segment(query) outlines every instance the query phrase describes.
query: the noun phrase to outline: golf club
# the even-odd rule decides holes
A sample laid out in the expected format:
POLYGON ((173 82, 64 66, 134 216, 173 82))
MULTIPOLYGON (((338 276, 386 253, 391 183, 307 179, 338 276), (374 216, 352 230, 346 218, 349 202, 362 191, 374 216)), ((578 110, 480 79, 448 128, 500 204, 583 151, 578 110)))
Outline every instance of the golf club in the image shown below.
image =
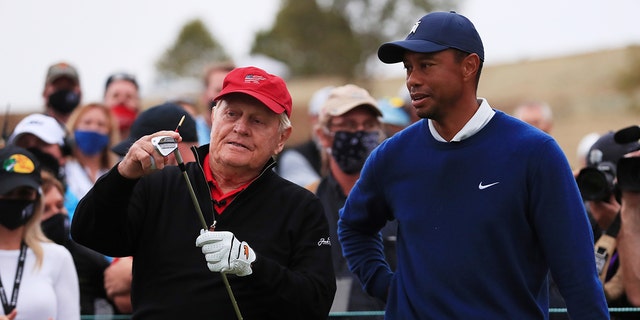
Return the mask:
MULTIPOLYGON (((209 228, 207 225, 193 188, 188 175, 186 172, 186 168, 178 148, 178 144, 175 139, 169 136, 160 136, 152 138, 152 143, 158 152, 165 157, 173 152, 179 167, 183 175, 191 198, 203 228, 204 230, 214 231, 216 222, 214 218, 213 224, 209 228)), ((233 306, 238 319, 241 320, 243 319, 236 300, 231 288, 229 282, 225 273, 220 273, 233 306)), ((180 126, 184 120, 184 115, 175 130, 175 132, 178 132, 180 126)))

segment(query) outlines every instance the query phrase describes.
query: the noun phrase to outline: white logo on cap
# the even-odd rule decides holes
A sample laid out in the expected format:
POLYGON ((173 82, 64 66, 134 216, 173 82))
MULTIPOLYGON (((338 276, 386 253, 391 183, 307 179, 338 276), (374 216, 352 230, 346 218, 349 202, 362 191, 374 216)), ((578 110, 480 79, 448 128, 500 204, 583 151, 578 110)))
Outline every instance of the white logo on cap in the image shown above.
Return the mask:
POLYGON ((258 75, 248 74, 250 75, 246 75, 244 81, 246 83, 250 83, 259 84, 261 80, 265 80, 267 79, 263 77, 258 75))
POLYGON ((420 20, 416 22, 413 26, 410 32, 411 33, 415 33, 421 21, 420 20))

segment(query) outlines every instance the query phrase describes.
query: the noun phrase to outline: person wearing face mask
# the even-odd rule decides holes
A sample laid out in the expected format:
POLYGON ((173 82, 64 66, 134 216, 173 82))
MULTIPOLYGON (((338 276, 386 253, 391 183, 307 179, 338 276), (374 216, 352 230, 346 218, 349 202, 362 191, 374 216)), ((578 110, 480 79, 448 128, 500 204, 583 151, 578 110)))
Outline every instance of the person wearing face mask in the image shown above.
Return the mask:
POLYGON ((61 182, 48 170, 42 169, 41 173, 42 183, 42 190, 44 198, 44 211, 43 211, 41 227, 44 233, 48 238, 56 243, 64 246, 69 239, 69 235, 70 223, 67 210, 64 206, 64 188, 61 182))
MULTIPOLYGON (((105 105, 97 103, 90 103, 76 108, 69 118, 67 124, 67 130, 72 138, 71 147, 71 154, 67 159, 65 166, 66 182, 67 188, 64 199, 66 209, 68 213, 68 220, 72 219, 76 207, 79 201, 93 185, 97 179, 109 170, 117 162, 117 156, 109 150, 119 139, 119 134, 117 122, 113 114, 105 105)), ((109 258, 72 241, 68 245, 68 249, 72 252, 81 283, 81 312, 88 315, 101 314, 113 314, 115 308, 107 298, 103 284, 104 280, 104 272, 109 264, 109 258)))
POLYGON ((103 103, 111 110, 117 121, 121 137, 125 137, 129 135, 129 131, 141 108, 141 104, 139 92, 139 85, 134 75, 120 71, 109 76, 106 82, 103 103))
MULTIPOLYGON (((180 106, 171 102, 167 102, 147 109, 139 114, 130 129, 130 135, 112 148, 113 152, 124 158, 130 147, 138 140, 143 137, 162 130, 173 130, 183 116, 185 117, 179 129, 183 141, 177 146, 185 163, 196 161, 190 148, 198 146, 198 138, 195 120, 180 106)), ((132 266, 132 257, 121 257, 113 260, 104 273, 104 287, 108 296, 119 311, 123 313, 131 313, 132 309, 131 300, 132 266)), ((171 165, 178 165, 174 154, 169 154, 166 164, 171 165)))
MULTIPOLYGON (((80 287, 80 311, 82 315, 110 315, 116 312, 113 304, 108 300, 105 289, 102 284, 104 280, 104 272, 109 263, 103 255, 81 245, 70 238, 70 222, 67 210, 64 204, 64 186, 43 164, 41 172, 44 209, 41 224, 42 230, 46 237, 58 244, 64 246, 71 253, 78 278, 80 287)), ((35 155, 41 164, 46 154, 35 155)))
POLYGON ((115 118, 105 104, 91 103, 77 108, 71 115, 67 124, 67 129, 73 137, 72 155, 65 164, 65 171, 68 189, 66 203, 69 214, 72 219, 77 203, 93 185, 97 179, 109 170, 117 162, 117 156, 110 151, 111 147, 119 140, 118 126, 115 118))
POLYGON ((7 144, 13 145, 27 149, 33 153, 35 149, 50 155, 55 159, 57 165, 55 173, 61 181, 65 181, 64 166, 66 162, 66 157, 69 153, 69 149, 66 143, 67 135, 63 126, 53 117, 38 113, 34 113, 23 118, 16 126, 12 133, 7 140, 7 144))
POLYGON ((46 238, 41 229, 41 220, 43 216, 43 197, 41 189, 41 173, 39 163, 35 156, 25 149, 13 146, 8 146, 0 150, 0 298, 3 307, 0 311, 0 319, 80 319, 79 287, 78 279, 71 255, 68 250, 46 238))
MULTIPOLYGON (((357 279, 349 270, 337 236, 338 211, 343 206, 347 196, 360 176, 360 172, 369 154, 384 139, 383 126, 381 122, 382 113, 376 100, 364 89, 352 84, 348 84, 331 90, 319 113, 319 120, 315 127, 315 133, 323 150, 323 156, 328 163, 328 175, 307 186, 309 190, 315 192, 322 203, 329 223, 333 265, 337 281, 337 288, 331 311, 335 312, 354 311, 378 311, 384 309, 384 302, 370 296, 361 288, 357 279)), ((395 260, 395 228, 390 223, 382 232, 388 261, 393 265, 395 260)))
POLYGON ((62 117, 67 120, 69 116, 75 108, 79 105, 80 101, 80 94, 74 91, 67 89, 61 89, 56 91, 50 95, 47 102, 47 106, 58 113, 62 117))
POLYGON ((45 80, 45 84, 42 95, 45 105, 45 114, 53 117, 62 124, 66 123, 71 113, 79 104, 81 100, 82 94, 78 72, 76 68, 67 62, 59 62, 52 65, 48 68, 45 80))

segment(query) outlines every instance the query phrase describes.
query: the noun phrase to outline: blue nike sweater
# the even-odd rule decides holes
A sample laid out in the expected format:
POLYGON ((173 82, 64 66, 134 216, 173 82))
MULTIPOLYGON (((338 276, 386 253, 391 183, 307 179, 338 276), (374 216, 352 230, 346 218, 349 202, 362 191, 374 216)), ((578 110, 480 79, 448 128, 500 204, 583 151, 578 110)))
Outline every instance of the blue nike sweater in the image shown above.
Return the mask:
POLYGON ((569 314, 574 319, 609 319, 606 302, 596 273, 591 229, 572 173, 565 156, 553 138, 532 127, 497 110, 490 122, 478 133, 460 142, 442 143, 432 137, 425 119, 384 141, 370 156, 363 169, 360 179, 352 190, 342 210, 339 225, 339 237, 351 271, 356 273, 369 293, 387 301, 386 319, 548 319, 548 289, 547 276, 550 269, 567 303, 569 314), (388 220, 398 220, 397 271, 393 274, 384 261, 383 250, 378 232, 388 220))

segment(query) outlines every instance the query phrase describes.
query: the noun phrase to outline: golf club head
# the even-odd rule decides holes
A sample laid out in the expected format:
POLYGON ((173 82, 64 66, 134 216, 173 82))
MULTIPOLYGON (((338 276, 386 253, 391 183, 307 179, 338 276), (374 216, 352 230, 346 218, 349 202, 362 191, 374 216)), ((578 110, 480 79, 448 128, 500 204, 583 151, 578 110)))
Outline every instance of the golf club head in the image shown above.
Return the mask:
POLYGON ((178 145, 175 139, 169 136, 159 136, 158 137, 154 137, 151 141, 153 145, 156 149, 163 157, 167 156, 177 149, 178 145))

